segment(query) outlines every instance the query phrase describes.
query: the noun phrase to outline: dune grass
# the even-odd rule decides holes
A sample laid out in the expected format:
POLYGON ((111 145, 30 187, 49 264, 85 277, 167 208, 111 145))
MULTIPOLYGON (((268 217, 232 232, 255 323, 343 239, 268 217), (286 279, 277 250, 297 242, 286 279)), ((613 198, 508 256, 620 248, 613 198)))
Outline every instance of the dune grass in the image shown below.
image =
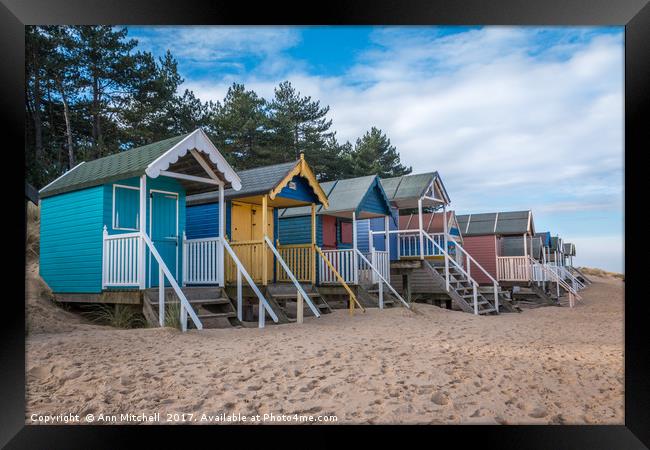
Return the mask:
POLYGON ((147 326, 143 314, 131 305, 127 305, 117 304, 113 305, 105 304, 87 306, 83 315, 92 321, 99 324, 112 326, 118 328, 128 329, 135 328, 141 328, 147 326))
POLYGON ((625 278, 624 274, 615 272, 606 271, 602 269, 597 268, 585 267, 579 267, 579 270, 583 272, 587 276, 591 275, 600 277, 604 277, 617 278, 622 280, 626 279, 625 278))
POLYGON ((40 205, 38 206, 28 201, 27 206, 26 242, 26 257, 28 262, 33 262, 38 260, 39 254, 40 230, 40 205))

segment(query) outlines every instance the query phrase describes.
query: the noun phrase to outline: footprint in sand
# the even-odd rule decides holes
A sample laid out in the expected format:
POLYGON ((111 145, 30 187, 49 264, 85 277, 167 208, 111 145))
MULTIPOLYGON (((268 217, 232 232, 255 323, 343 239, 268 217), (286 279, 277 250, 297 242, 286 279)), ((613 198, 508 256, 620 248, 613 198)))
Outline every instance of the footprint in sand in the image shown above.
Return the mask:
POLYGON ((431 398, 431 401, 438 405, 442 405, 440 406, 446 405, 449 403, 449 399, 446 394, 440 392, 436 392, 431 398))
POLYGON ((540 405, 536 407, 528 414, 528 415, 533 418, 542 418, 547 416, 548 415, 548 411, 547 410, 544 406, 540 405))

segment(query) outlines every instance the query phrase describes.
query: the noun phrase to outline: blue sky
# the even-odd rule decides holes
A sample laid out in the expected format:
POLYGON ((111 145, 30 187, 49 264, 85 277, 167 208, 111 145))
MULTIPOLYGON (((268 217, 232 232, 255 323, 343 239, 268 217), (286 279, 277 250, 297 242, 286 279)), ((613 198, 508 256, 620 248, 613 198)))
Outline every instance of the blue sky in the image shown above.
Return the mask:
POLYGON ((185 81, 180 89, 191 89, 203 100, 222 100, 229 85, 236 81, 270 99, 278 82, 289 79, 303 95, 310 95, 328 106, 339 141, 354 140, 373 125, 383 129, 400 152, 403 162, 418 172, 439 170, 458 213, 485 212, 500 210, 532 209, 537 230, 547 230, 577 244, 576 264, 623 272, 623 91, 624 31, 622 27, 330 27, 156 27, 129 27, 129 36, 139 39, 139 47, 161 56, 168 48, 179 62, 179 70, 185 81))

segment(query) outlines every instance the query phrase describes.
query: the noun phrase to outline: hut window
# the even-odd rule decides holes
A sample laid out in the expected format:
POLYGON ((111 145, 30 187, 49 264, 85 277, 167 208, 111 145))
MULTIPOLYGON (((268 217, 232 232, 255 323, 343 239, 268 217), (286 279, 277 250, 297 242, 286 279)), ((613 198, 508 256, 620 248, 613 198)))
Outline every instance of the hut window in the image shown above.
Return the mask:
POLYGON ((137 231, 139 227, 139 188, 135 187, 120 185, 113 185, 113 198, 112 221, 112 228, 116 230, 126 230, 137 231))

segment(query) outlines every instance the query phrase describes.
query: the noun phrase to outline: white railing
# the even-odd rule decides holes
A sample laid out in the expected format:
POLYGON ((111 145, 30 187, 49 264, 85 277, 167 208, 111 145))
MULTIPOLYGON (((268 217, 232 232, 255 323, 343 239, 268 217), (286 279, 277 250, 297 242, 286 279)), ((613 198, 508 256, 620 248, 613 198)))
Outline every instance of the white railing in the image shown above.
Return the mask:
POLYGON ((378 283, 379 287, 379 305, 380 309, 383 309, 383 284, 385 284, 393 294, 396 297, 404 304, 404 306, 410 309, 410 305, 397 292, 390 284, 388 280, 378 271, 358 249, 356 249, 360 264, 363 264, 369 268, 379 279, 378 283))
POLYGON ((305 300, 315 316, 320 318, 320 313, 300 284, 282 257, 269 238, 265 235, 264 239, 267 245, 271 250, 284 270, 287 275, 290 279, 303 299, 305 300))
POLYGON ((557 295, 559 300, 559 293, 560 287, 568 293, 569 297, 569 304, 572 309, 575 304, 575 299, 582 300, 582 298, 572 286, 565 282, 557 272, 553 270, 553 266, 546 264, 542 264, 535 260, 529 256, 529 261, 532 267, 537 268, 544 273, 544 276, 550 281, 556 283, 557 289, 557 295))
POLYGON ((554 264, 548 264, 549 269, 553 271, 560 277, 564 280, 570 282, 574 290, 580 290, 585 288, 584 284, 579 281, 567 268, 566 266, 558 266, 554 264))
POLYGON ((455 259, 451 258, 449 254, 436 242, 427 233, 423 233, 424 237, 427 238, 432 245, 437 248, 440 253, 445 256, 445 265, 446 287, 448 293, 450 290, 450 285, 448 265, 450 261, 454 267, 465 276, 468 281, 472 284, 473 294, 474 315, 479 315, 478 300, 478 284, 463 268, 455 259))
POLYGON ((268 302, 254 282, 246 269, 239 259, 234 251, 226 239, 219 238, 222 243, 224 248, 232 259, 236 267, 237 291, 237 316, 240 321, 242 320, 243 310, 242 275, 258 298, 259 302, 258 325, 259 328, 264 328, 265 324, 265 311, 269 313, 273 321, 277 323, 279 320, 276 314, 270 306, 268 302))
POLYGON ((221 242, 218 237, 211 238, 191 239, 186 239, 184 234, 183 241, 183 282, 186 284, 219 284, 222 271, 219 262, 219 258, 221 242))
MULTIPOLYGON (((394 230, 395 234, 398 234, 398 255, 399 259, 404 258, 408 258, 421 257, 420 244, 420 230, 394 230)), ((422 232, 423 235, 428 237, 429 239, 422 239, 422 245, 424 252, 423 256, 443 256, 442 249, 444 242, 444 233, 428 233, 422 232), (434 241, 438 246, 433 245, 434 241)))
POLYGON ((494 305, 497 313, 499 312, 499 300, 498 296, 499 286, 498 281, 481 265, 457 242, 455 242, 455 246, 457 250, 457 256, 461 256, 461 261, 464 257, 467 274, 471 277, 471 271, 472 263, 492 282, 493 286, 494 305))
POLYGON ((189 314, 194 324, 198 330, 202 330, 202 324, 191 305, 185 296, 177 282, 172 275, 167 266, 155 247, 153 243, 145 233, 141 234, 142 239, 148 248, 151 254, 157 262, 159 267, 159 321, 161 328, 165 324, 165 278, 167 278, 170 284, 180 301, 180 320, 182 332, 187 330, 187 315, 189 314))
POLYGON ((510 256, 508 257, 497 257, 497 278, 501 281, 529 281, 531 278, 531 267, 528 256, 510 256))
MULTIPOLYGON (((372 266, 376 267, 378 272, 382 277, 386 279, 390 279, 390 268, 389 251, 382 251, 372 250, 370 254, 370 259, 372 266)), ((378 274, 373 271, 372 280, 373 283, 378 283, 380 279, 378 274)))
POLYGON ((103 234, 102 287, 118 287, 139 286, 140 282, 141 270, 139 262, 139 256, 142 251, 142 245, 139 232, 122 234, 108 235, 107 228, 104 225, 103 234))
MULTIPOLYGON (((343 250, 322 250, 322 255, 326 258, 347 284, 358 284, 358 272, 355 268, 354 249, 345 249, 343 250)), ((319 260, 319 272, 321 284, 335 284, 339 282, 335 274, 323 260, 319 260)))

